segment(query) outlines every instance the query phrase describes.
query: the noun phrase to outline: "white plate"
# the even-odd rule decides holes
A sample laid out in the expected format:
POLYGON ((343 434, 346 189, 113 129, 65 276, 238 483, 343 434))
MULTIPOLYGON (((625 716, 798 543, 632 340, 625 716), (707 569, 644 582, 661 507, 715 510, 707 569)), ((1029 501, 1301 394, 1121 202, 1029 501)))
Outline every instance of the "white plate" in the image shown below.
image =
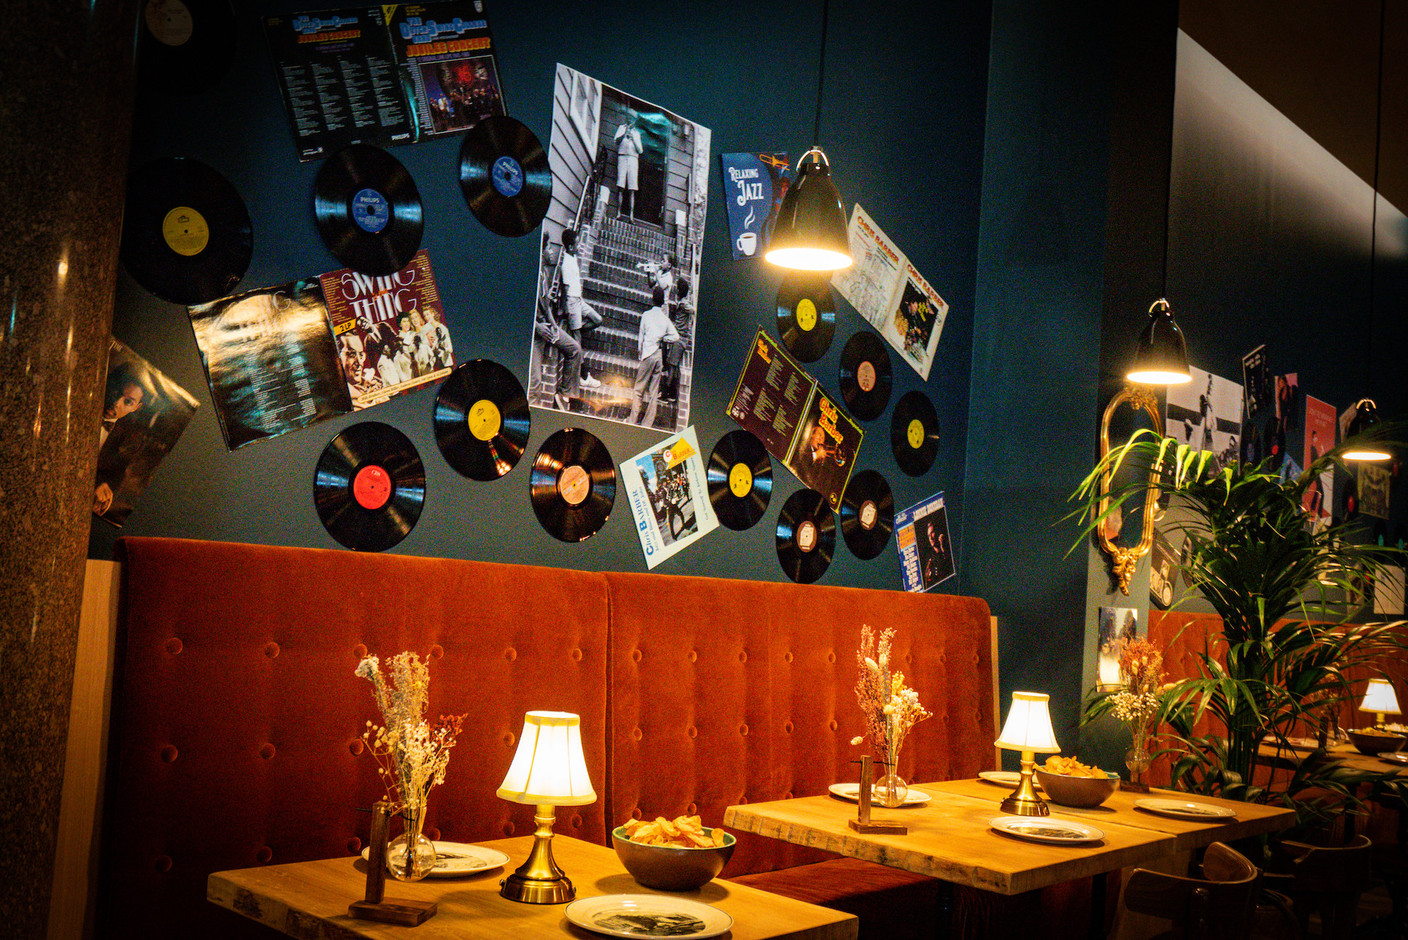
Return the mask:
MULTIPOLYGON (((859 801, 859 783, 838 783, 830 786, 829 791, 834 795, 849 801, 859 801)), ((931 800, 931 796, 926 792, 910 787, 905 798, 900 806, 915 806, 927 804, 931 800)), ((874 789, 872 789, 873 797, 873 805, 879 805, 878 799, 874 797, 874 789)))
POLYGON ((1408 752, 1397 751, 1399 752, 1383 752, 1378 755, 1378 759, 1389 762, 1400 764, 1408 764, 1408 752))
MULTIPOLYGON (((451 878, 464 876, 494 869, 502 866, 509 861, 510 856, 500 851, 471 844, 443 841, 435 841, 434 845, 437 853, 436 867, 427 876, 433 878, 451 878)), ((370 847, 366 847, 361 852, 363 860, 369 859, 370 847)))
POLYGON ((977 775, 980 779, 993 784, 1010 788, 1016 787, 1020 782, 1021 773, 1004 771, 982 771, 977 775))
POLYGON ((1103 831, 1093 826, 1072 820, 1056 817, 1003 816, 990 819, 990 826, 995 830, 1025 840, 1044 843, 1074 845, 1098 841, 1104 838, 1103 831))
POLYGON ((586 930, 614 937, 637 938, 664 938, 679 937, 702 938, 718 936, 728 931, 733 921, 727 913, 701 902, 663 895, 609 895, 576 900, 567 905, 564 913, 571 923, 586 930))
POLYGON ((1158 798, 1143 798, 1134 800, 1134 807, 1156 814, 1180 819, 1203 820, 1235 818, 1237 812, 1228 808, 1189 801, 1158 798))

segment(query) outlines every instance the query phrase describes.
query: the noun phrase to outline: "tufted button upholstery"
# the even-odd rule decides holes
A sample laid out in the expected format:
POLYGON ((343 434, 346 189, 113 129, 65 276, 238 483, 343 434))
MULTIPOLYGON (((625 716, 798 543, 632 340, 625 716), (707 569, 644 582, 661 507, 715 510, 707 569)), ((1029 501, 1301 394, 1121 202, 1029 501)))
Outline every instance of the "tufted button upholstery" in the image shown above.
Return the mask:
POLYGON ((271 641, 264 646, 264 655, 270 659, 273 659, 279 656, 281 649, 278 643, 271 641))
POLYGON ((259 752, 260 756, 266 760, 271 759, 275 756, 276 750, 275 746, 271 743, 266 743, 260 747, 259 752))
POLYGON ((349 742, 348 747, 350 753, 354 756, 358 756, 362 754, 365 749, 365 744, 363 740, 359 738, 355 738, 349 742))
POLYGON ((182 641, 177 637, 170 637, 165 644, 165 651, 173 656, 182 653, 184 647, 182 641))
POLYGON ((170 764, 176 762, 178 755, 178 751, 176 747, 172 745, 167 745, 162 748, 160 752, 160 756, 163 762, 170 764))
POLYGON ((255 852, 255 859, 258 864, 267 864, 273 860, 273 849, 267 846, 262 846, 255 852))

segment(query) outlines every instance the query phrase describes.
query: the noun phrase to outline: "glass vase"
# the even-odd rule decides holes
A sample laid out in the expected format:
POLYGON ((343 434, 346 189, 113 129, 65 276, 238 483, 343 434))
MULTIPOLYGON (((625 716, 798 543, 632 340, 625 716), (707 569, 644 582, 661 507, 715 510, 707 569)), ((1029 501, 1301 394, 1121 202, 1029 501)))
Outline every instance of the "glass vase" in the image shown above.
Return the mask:
POLYGON ((388 844, 386 859, 387 872, 394 878, 403 881, 418 881, 424 879, 435 867, 437 859, 434 843, 423 834, 426 806, 424 802, 406 805, 400 814, 405 824, 405 830, 388 844))
POLYGON ((1132 738, 1132 746, 1126 753, 1125 762, 1129 772, 1129 784, 1126 789, 1139 792, 1148 792, 1149 788, 1147 777, 1152 758, 1148 750, 1147 734, 1135 729, 1132 738))
POLYGON ((901 806, 907 797, 907 783, 897 774, 899 753, 902 737, 893 735, 888 738, 885 756, 887 773, 875 781, 872 792, 872 800, 875 804, 889 808, 901 806))

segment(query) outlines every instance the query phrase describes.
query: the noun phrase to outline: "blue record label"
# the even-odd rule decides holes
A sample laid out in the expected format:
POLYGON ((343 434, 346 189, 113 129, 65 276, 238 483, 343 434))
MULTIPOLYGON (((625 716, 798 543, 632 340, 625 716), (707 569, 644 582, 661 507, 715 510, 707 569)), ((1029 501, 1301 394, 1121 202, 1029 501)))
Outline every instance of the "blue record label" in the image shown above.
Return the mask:
POLYGON ((522 168, 519 162, 510 155, 502 155, 497 158, 493 164, 490 175, 492 184, 497 192, 505 198, 512 198, 517 196, 523 188, 524 182, 524 176, 522 168))
POLYGON ((390 207, 387 199, 379 192, 371 188, 365 188, 358 191, 351 200, 351 214, 356 225, 368 234, 379 234, 387 225, 390 218, 390 207))

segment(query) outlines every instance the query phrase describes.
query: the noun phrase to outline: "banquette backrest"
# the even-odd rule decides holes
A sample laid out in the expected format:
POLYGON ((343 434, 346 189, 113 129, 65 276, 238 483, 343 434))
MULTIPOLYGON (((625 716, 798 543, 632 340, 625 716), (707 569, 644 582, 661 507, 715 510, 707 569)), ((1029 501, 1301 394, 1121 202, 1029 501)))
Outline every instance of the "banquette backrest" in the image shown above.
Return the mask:
MULTIPOLYGON (((598 802, 560 811, 557 832, 605 844, 609 827, 635 814, 672 816, 694 810, 717 824, 727 805, 824 792, 829 783, 853 777, 861 720, 853 698, 860 625, 899 627, 893 658, 935 716, 917 726, 902 754, 901 771, 914 781, 971 774, 991 763, 995 725, 990 620, 982 600, 938 595, 642 574, 605 574, 492 563, 166 539, 128 538, 119 542, 123 581, 99 877, 98 936, 246 936, 253 925, 204 901, 210 871, 355 854, 363 848, 370 804, 380 796, 374 760, 359 741, 367 720, 378 718, 368 682, 353 675, 361 655, 414 650, 431 656, 430 714, 468 714, 444 784, 433 792, 426 826, 430 837, 472 842, 532 832, 531 810, 496 798, 528 709, 576 711, 598 802)), ((743 840, 728 873, 766 870, 818 857, 765 840, 743 840)))

